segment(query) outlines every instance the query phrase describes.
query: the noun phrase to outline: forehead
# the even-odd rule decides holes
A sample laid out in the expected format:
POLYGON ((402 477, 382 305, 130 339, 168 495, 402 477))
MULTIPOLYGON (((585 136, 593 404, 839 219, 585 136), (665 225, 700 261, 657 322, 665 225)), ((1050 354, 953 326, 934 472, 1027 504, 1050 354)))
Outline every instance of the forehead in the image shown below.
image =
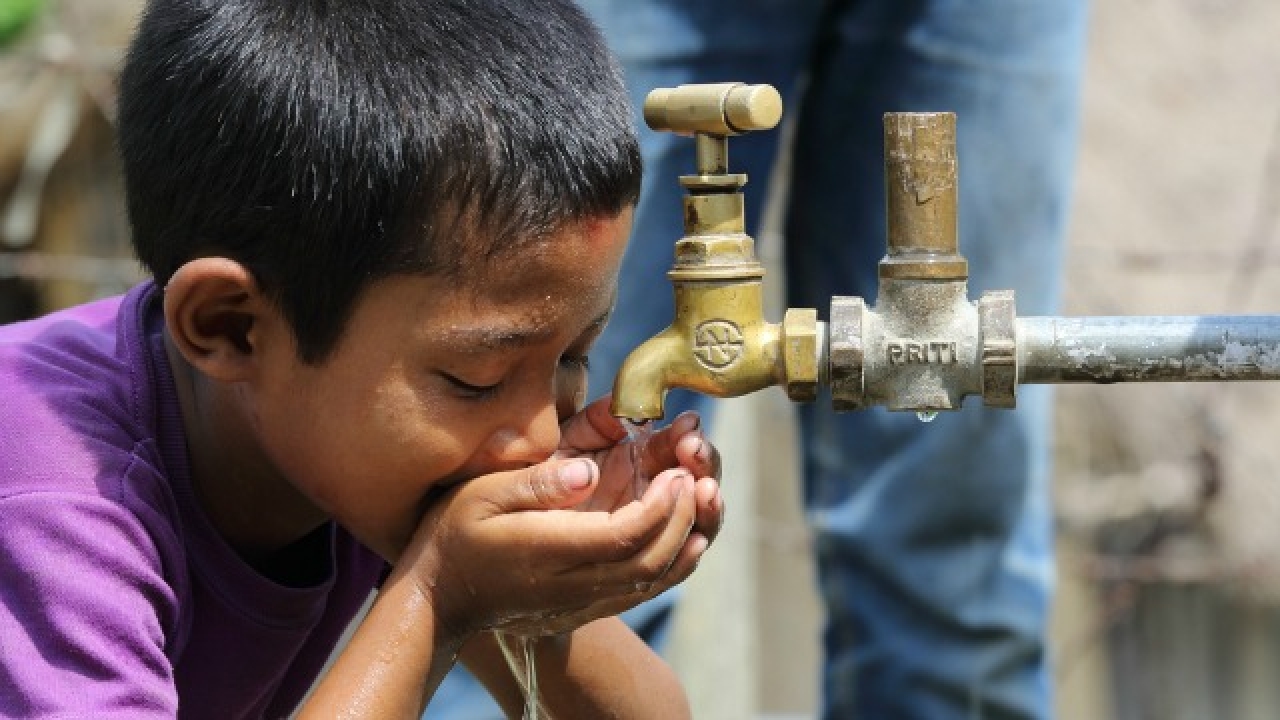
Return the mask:
POLYGON ((491 256, 467 263, 459 278, 459 286, 471 292, 476 298, 496 302, 511 300, 528 301, 531 295, 543 294, 553 299, 557 296, 595 291, 613 292, 618 268, 630 229, 631 213, 629 209, 616 216, 575 221, 544 236, 495 253, 491 256))
POLYGON ((630 211, 615 217, 579 222, 546 237, 473 264, 452 282, 441 308, 458 323, 453 327, 479 349, 505 346, 528 341, 531 335, 553 334, 564 321, 580 323, 607 313, 615 297, 618 268, 630 229, 630 211), (468 323, 469 319, 486 317, 485 323, 468 323), (494 310, 505 320, 495 325, 494 310))

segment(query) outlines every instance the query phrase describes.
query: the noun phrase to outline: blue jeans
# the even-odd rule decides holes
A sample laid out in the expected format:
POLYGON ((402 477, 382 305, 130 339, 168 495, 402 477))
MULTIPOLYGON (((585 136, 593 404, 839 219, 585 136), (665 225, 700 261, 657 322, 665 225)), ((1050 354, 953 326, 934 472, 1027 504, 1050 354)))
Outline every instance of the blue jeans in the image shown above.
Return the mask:
MULTIPOLYGON (((957 115, 960 251, 969 259, 971 295, 1012 287, 1020 315, 1052 314, 1058 307, 1064 233, 1076 143, 1087 3, 1077 0, 580 0, 601 26, 621 60, 637 111, 649 89, 698 82, 740 81, 775 85, 796 128, 784 226, 788 307, 816 307, 824 317, 833 294, 876 298, 877 262, 885 251, 882 114, 889 111, 954 111, 957 115)), ((1052 715, 1045 646, 1053 573, 1048 483, 1051 397, 1043 386, 1021 387, 1016 410, 989 410, 974 404, 924 425, 911 414, 874 410, 835 415, 826 396, 800 409, 805 508, 815 536, 819 578, 827 612, 823 687, 824 717, 869 719, 1042 718, 1052 715)), ((606 392, 626 353, 668 324, 674 311, 665 275, 682 228, 680 175, 694 171, 692 140, 641 130, 646 173, 631 246, 625 259, 616 315, 592 353, 592 392, 606 392)), ((748 231, 756 232, 781 133, 774 131, 731 139, 729 169, 747 174, 748 231)), ((707 399, 674 391, 667 403, 668 418, 707 399)), ((670 600, 639 609, 640 618, 664 617, 670 600)), ((431 718, 501 717, 442 713, 431 718)))

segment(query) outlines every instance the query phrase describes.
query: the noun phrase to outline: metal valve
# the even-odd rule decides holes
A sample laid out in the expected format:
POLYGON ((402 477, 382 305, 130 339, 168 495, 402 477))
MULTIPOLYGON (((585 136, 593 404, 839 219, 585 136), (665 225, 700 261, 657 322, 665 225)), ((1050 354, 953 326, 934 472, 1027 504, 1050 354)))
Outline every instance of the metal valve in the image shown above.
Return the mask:
POLYGON ((645 101, 643 111, 645 121, 653 130, 687 134, 702 133, 716 135, 734 135, 751 131, 771 129, 777 126, 782 116, 782 100, 776 89, 769 85, 748 85, 741 83, 719 83, 715 84, 682 85, 675 88, 661 88, 651 91, 645 101))

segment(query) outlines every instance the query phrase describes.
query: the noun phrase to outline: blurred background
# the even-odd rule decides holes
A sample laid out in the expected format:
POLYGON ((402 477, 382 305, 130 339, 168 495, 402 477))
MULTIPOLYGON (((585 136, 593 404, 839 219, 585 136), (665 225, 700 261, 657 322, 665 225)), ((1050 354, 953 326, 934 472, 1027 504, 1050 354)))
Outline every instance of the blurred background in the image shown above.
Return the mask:
MULTIPOLYGON (((1280 717, 1280 424, 1280 383, 1059 387, 1055 485, 1060 565, 1052 644, 1059 716, 1068 720, 1248 720, 1280 717)), ((1097 1, 1093 6, 1081 145, 1069 247, 1067 315, 1280 313, 1280 41, 1280 4, 1270 0, 1097 1)), ((116 70, 140 3, 135 0, 0 0, 0 323, 121 291, 142 277, 130 256, 118 167, 111 134, 116 70)), ((731 401, 716 427, 725 454, 729 518, 723 537, 690 583, 679 612, 673 660, 689 684, 698 718, 807 718, 817 703, 821 610, 813 594, 808 536, 798 510, 799 487, 789 406, 780 391, 731 401)), ((766 263, 777 260, 780 237, 768 232, 758 238, 766 263)))

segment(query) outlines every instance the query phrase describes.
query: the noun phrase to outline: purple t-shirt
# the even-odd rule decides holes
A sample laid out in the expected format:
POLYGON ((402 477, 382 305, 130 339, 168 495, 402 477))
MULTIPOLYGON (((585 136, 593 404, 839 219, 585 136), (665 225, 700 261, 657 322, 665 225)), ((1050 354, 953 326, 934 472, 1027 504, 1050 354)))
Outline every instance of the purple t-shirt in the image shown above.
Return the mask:
POLYGON ((26 323, 0 327, 0 716, 76 718, 271 718, 288 716, 311 685, 343 631, 376 584, 384 562, 338 527, 330 529, 330 573, 318 586, 291 588, 276 584, 245 564, 206 519, 191 488, 184 433, 175 388, 163 347, 159 292, 148 282, 124 296, 77 307, 26 323))

